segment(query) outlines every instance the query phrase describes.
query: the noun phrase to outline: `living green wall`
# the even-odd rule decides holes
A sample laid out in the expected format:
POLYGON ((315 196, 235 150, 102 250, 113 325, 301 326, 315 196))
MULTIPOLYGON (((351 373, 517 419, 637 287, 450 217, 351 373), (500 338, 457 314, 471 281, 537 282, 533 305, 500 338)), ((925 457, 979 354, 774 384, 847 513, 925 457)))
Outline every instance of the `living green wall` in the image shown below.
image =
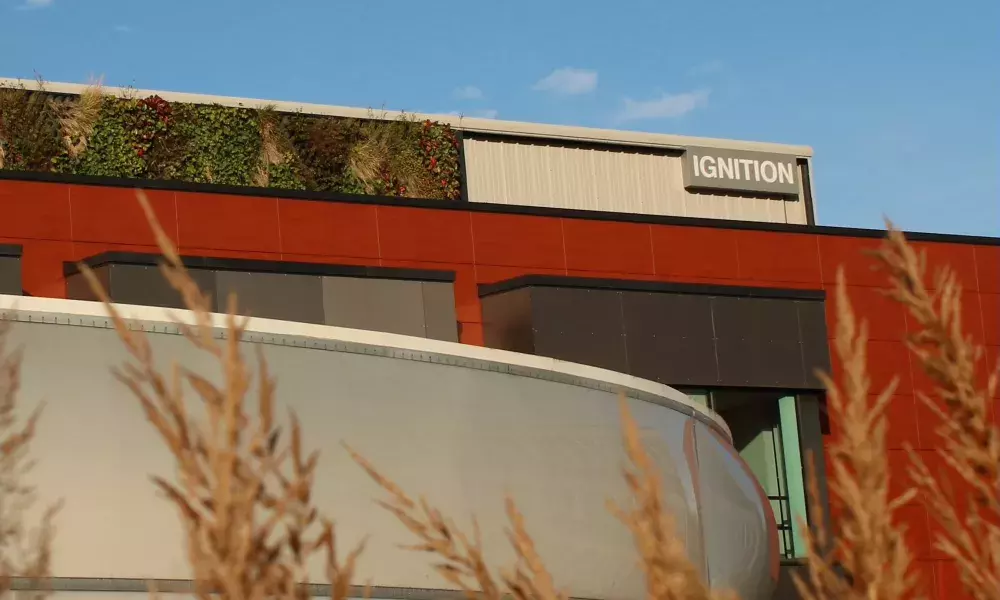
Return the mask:
POLYGON ((0 169, 140 179, 169 180, 287 189, 454 200, 460 197, 461 175, 457 134, 447 125, 403 116, 390 121, 372 113, 370 120, 278 112, 269 107, 233 107, 210 104, 171 103, 157 96, 144 98, 108 95, 95 86, 76 96, 58 95, 23 87, 0 89, 0 169))

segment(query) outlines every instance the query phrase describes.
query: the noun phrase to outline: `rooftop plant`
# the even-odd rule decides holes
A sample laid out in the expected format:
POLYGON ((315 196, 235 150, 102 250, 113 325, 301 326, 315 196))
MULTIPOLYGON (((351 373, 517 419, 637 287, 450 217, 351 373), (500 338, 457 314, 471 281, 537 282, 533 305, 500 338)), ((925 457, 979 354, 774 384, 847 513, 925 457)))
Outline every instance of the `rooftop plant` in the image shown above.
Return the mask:
POLYGON ((450 126, 426 120, 421 123, 408 114, 394 119, 372 113, 367 120, 280 112, 271 107, 235 107, 212 104, 171 103, 158 96, 139 98, 131 94, 111 95, 95 84, 77 96, 56 95, 45 90, 22 87, 0 89, 0 169, 154 180, 172 180, 242 186, 456 200, 461 190, 458 138, 450 126))

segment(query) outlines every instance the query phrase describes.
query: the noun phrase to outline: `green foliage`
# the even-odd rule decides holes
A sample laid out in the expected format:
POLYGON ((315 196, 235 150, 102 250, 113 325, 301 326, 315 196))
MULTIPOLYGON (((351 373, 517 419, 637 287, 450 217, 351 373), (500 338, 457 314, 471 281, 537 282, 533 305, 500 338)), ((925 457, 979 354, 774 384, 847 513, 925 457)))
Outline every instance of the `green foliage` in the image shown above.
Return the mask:
POLYGON ((0 168, 12 170, 47 171, 51 170, 55 159, 63 150, 58 119, 45 92, 27 90, 21 86, 17 88, 0 89, 0 168))
POLYGON ((167 125, 159 119, 155 109, 142 100, 107 98, 101 104, 100 115, 86 139, 86 148, 75 158, 65 157, 58 161, 58 170, 83 175, 134 178, 143 177, 148 169, 145 155, 157 133, 164 131, 167 125))
POLYGON ((183 159, 179 169, 179 178, 187 181, 244 186, 252 185, 259 160, 261 145, 260 123, 254 110, 211 105, 176 104, 174 108, 175 121, 174 126, 180 139, 184 141, 183 159))
POLYGON ((457 138, 450 128, 433 122, 418 123, 407 117, 391 120, 374 116, 365 120, 298 114, 281 114, 268 107, 257 109, 166 102, 159 97, 135 98, 90 97, 91 103, 70 102, 62 112, 55 111, 45 92, 0 89, 0 149, 8 159, 0 168, 48 170, 96 176, 155 179, 345 193, 455 199, 459 197, 460 181, 457 138), (66 130, 72 132, 68 143, 61 138, 66 130))
POLYGON ((459 141, 455 133, 450 126, 433 123, 429 120, 424 122, 420 135, 419 147, 423 154, 422 158, 426 170, 432 174, 435 188, 439 190, 441 197, 451 200, 459 199, 461 192, 460 180, 461 176, 461 170, 459 158, 459 141))

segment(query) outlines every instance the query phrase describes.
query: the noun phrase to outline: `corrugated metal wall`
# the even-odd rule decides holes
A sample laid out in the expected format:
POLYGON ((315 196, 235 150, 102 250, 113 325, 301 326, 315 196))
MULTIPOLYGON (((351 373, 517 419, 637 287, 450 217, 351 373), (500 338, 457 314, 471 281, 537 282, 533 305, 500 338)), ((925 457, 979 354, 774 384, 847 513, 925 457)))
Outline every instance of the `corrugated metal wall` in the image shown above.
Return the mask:
POLYGON ((806 209, 801 192, 799 201, 689 192, 683 186, 682 156, 677 152, 606 147, 587 147, 526 142, 519 139, 479 139, 466 137, 463 143, 469 201, 476 202, 630 213, 800 224, 806 224, 806 209))

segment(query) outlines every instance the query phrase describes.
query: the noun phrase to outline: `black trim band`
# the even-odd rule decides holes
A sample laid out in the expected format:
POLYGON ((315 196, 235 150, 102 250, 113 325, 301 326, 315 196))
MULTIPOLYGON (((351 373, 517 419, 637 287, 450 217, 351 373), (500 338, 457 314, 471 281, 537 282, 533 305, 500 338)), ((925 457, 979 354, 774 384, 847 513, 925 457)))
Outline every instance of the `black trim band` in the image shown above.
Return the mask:
POLYGON ((13 257, 20 258, 23 254, 23 248, 21 245, 11 244, 0 244, 0 257, 13 257))
MULTIPOLYGON (((612 212, 455 201, 355 195, 348 194, 198 183, 73 175, 50 173, 0 170, 0 179, 112 187, 119 187, 188 192, 378 205, 534 216, 709 228, 822 235, 880 239, 885 237, 885 231, 859 228, 758 222, 670 216, 617 213, 612 212)), ((904 232, 908 239, 914 241, 1000 246, 1000 237, 996 237, 917 232, 904 232)))
POLYGON ((724 296, 822 301, 827 297, 824 290, 812 290, 707 284, 676 283, 666 282, 592 278, 551 275, 526 275, 494 283, 478 285, 479 296, 484 297, 527 287, 554 287, 600 289, 623 291, 656 292, 724 296))
MULTIPOLYGON (((193 256, 181 256, 185 268, 224 271, 239 271, 296 275, 375 278, 401 280, 439 282, 454 282, 456 275, 454 271, 414 269, 389 267, 274 261, 193 256)), ((80 262, 64 262, 64 276, 69 277, 80 273, 79 264, 81 263, 93 269, 108 265, 158 266, 161 261, 161 256, 156 254, 125 252, 106 252, 85 258, 80 262)))

